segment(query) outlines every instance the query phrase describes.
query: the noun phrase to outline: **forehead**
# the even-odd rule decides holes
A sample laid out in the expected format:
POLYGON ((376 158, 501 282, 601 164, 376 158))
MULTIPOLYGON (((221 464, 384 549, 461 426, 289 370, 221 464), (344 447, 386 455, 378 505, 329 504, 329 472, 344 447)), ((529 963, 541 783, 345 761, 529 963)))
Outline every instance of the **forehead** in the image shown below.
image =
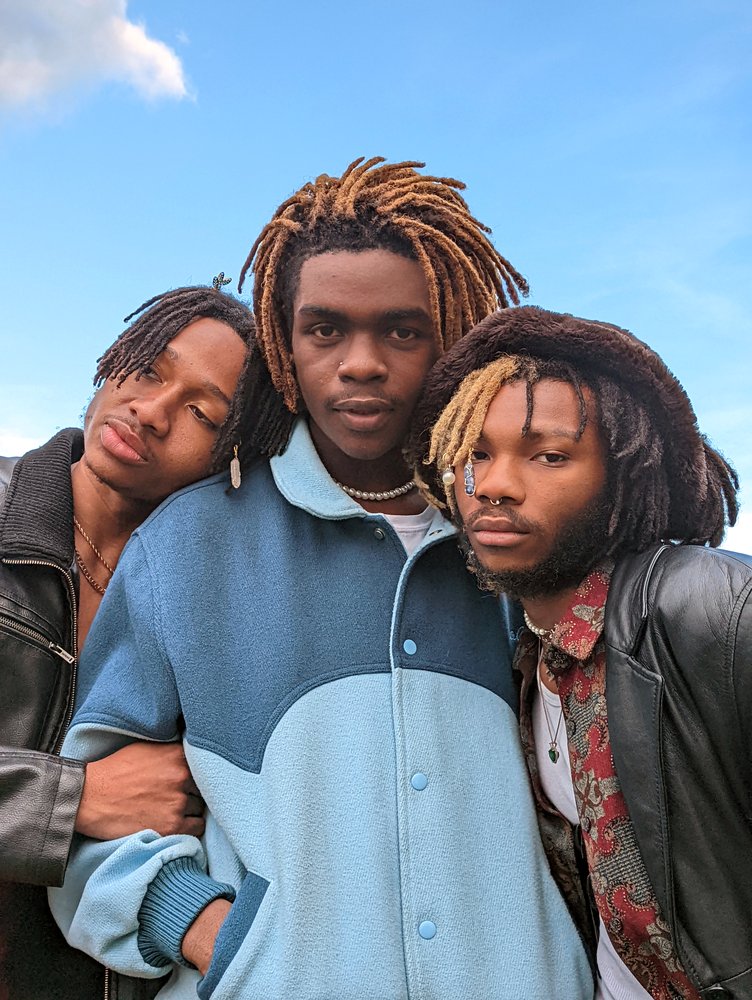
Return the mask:
MULTIPOLYGON (((543 379, 532 387, 532 413, 528 436, 559 433, 575 439, 581 424, 581 404, 574 386, 567 382, 551 379, 543 379)), ((482 435, 487 439, 512 438, 519 440, 522 427, 526 424, 528 416, 528 403, 527 382, 518 381, 501 387, 489 406, 483 425, 482 435)), ((594 399, 587 386, 581 386, 587 413, 587 423, 579 442, 599 438, 594 399)))
POLYGON ((323 307, 349 314, 386 312, 397 309, 421 309, 430 315, 430 299, 427 281, 418 262, 389 251, 377 249, 358 252, 342 251, 321 254, 306 260, 301 267, 294 307, 296 311, 305 306, 323 307))
POLYGON ((202 317, 191 322, 181 329, 178 333, 166 346, 161 355, 185 368, 192 370, 220 383, 224 380, 236 381, 246 353, 246 344, 235 330, 226 323, 213 317, 202 317))

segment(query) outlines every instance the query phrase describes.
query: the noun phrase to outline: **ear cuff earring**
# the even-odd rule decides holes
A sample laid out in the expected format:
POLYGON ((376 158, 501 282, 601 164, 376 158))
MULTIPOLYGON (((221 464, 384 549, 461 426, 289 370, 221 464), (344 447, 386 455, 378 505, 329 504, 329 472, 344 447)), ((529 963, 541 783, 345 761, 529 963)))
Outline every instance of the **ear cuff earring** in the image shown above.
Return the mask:
POLYGON ((463 470, 465 491, 466 495, 471 497, 475 495, 475 484, 474 471, 472 463, 469 459, 465 465, 463 470))

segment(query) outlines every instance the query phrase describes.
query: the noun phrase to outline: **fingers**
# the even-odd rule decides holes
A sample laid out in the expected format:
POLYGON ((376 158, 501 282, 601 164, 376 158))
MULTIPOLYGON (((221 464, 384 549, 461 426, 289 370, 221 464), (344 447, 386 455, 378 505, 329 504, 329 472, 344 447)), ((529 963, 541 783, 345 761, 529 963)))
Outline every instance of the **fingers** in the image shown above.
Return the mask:
POLYGON ((191 773, 186 763, 186 770, 187 774, 182 787, 185 792, 190 796, 201 798, 201 794, 195 782, 191 773))
POLYGON ((200 795, 189 794, 186 798, 186 802, 184 810, 184 815, 193 817, 202 816, 205 808, 205 803, 200 795))
POLYGON ((203 817, 185 816, 173 832, 193 836, 199 838, 204 835, 205 827, 205 821, 203 817))

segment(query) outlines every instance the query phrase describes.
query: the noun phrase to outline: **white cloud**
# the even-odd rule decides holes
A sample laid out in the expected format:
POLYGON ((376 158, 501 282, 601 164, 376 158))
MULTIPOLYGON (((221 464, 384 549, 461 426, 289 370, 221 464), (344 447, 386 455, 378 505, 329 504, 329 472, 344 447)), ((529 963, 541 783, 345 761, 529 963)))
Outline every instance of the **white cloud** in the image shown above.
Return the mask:
POLYGON ((180 59, 167 45, 148 36, 145 27, 126 19, 126 0, 24 0, 20 2, 0 5, 0 107, 15 108, 36 104, 76 85, 112 80, 126 83, 148 98, 168 97, 181 99, 187 95, 187 88, 180 59))
POLYGON ((11 430, 0 427, 0 455, 7 456, 19 456, 43 443, 43 439, 30 437, 19 434, 11 430))

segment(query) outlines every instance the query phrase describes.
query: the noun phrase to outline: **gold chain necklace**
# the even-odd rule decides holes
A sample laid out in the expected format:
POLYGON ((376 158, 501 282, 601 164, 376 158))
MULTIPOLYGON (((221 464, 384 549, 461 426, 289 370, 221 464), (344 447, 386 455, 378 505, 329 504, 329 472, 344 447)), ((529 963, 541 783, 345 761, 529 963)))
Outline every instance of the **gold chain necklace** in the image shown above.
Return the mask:
POLYGON ((82 574, 91 587, 98 593, 103 596, 107 590, 107 585, 103 586, 97 582, 90 572, 77 548, 74 550, 76 562, 82 574))
MULTIPOLYGON (((74 550, 76 562, 82 574, 91 587, 98 593, 103 596, 105 594, 109 581, 103 586, 96 580, 84 561, 77 547, 74 546, 74 550)), ((87 543, 99 561, 106 569, 111 578, 115 570, 104 557, 88 534, 87 534, 74 514, 73 519, 75 527, 87 543)))
POLYGON ((112 577, 114 573, 114 568, 105 559, 90 537, 85 531, 74 514, 73 520, 76 528, 87 543, 98 559, 104 566, 112 577))

